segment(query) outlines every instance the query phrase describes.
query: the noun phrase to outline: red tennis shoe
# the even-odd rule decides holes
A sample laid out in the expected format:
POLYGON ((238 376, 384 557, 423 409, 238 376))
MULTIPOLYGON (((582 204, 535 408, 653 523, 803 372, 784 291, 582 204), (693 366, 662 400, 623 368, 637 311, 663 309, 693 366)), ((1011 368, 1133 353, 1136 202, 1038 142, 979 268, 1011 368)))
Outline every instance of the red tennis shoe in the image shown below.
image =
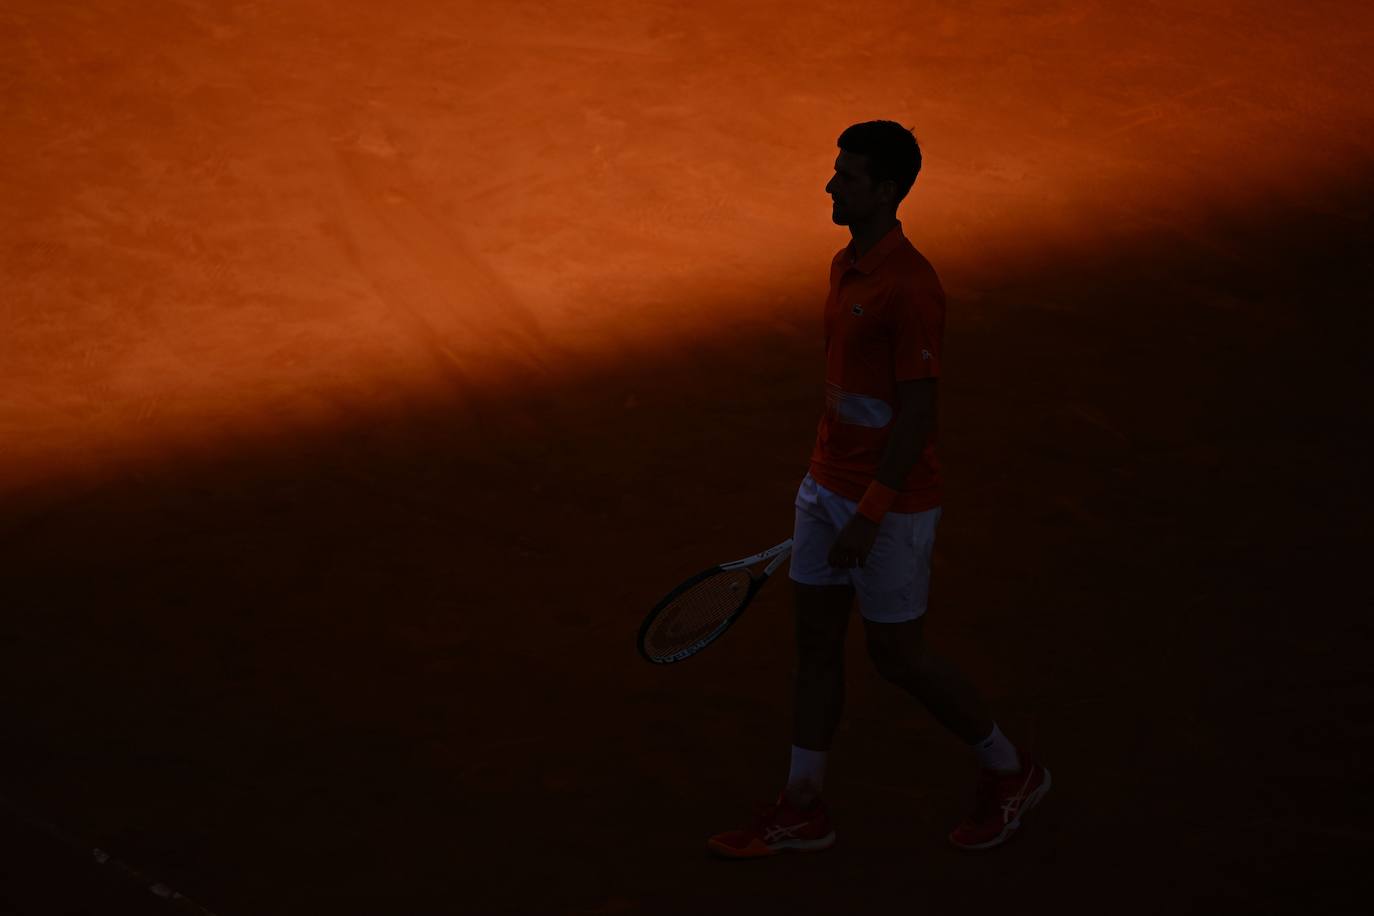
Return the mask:
POLYGON ((719 855, 734 858, 746 858, 768 856, 787 851, 817 852, 830 848, 834 844, 836 837, 824 802, 818 798, 806 809, 798 809, 790 804, 783 792, 775 803, 756 805, 755 812, 748 825, 740 829, 717 834, 708 840, 708 849, 719 855))
POLYGON ((1050 789, 1051 779, 1049 771, 1034 761, 1024 752, 1020 752, 1023 767, 1019 773, 1005 774, 987 770, 980 771, 974 813, 949 834, 950 841, 960 848, 972 850, 984 849, 999 845, 1009 839, 1020 826, 1021 817, 1038 803, 1050 789))

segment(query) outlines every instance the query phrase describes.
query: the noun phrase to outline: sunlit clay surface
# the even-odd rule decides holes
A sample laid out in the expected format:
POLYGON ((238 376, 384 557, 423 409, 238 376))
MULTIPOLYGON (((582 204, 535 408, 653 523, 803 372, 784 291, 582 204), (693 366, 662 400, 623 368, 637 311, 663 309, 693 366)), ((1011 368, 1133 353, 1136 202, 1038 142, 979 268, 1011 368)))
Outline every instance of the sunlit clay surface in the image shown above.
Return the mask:
POLYGON ((1215 206, 1342 208, 1329 194, 1368 162, 1370 7, 1352 3, 865 3, 421 2, 12 2, 0 10, 0 264, 0 491, 161 455, 192 442, 309 429, 436 394, 460 399, 522 377, 557 377, 722 328, 787 326, 809 334, 824 296, 827 261, 849 236, 831 223, 825 193, 840 131, 851 122, 884 117, 915 127, 927 165, 900 213, 908 234, 941 270, 954 307, 975 316, 981 278, 1007 265, 1169 232, 1207 246, 1206 213, 1215 206))

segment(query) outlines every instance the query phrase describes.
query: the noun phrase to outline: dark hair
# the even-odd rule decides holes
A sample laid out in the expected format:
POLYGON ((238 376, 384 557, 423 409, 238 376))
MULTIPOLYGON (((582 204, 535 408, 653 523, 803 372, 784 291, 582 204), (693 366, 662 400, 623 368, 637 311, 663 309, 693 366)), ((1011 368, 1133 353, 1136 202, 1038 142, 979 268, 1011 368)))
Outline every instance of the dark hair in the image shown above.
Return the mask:
POLYGON ((921 167, 922 159, 918 142, 912 131, 895 122, 878 120, 855 124, 845 129, 836 142, 841 150, 866 156, 866 171, 873 184, 889 179, 896 184, 898 194, 894 203, 899 204, 905 197, 914 183, 921 167))

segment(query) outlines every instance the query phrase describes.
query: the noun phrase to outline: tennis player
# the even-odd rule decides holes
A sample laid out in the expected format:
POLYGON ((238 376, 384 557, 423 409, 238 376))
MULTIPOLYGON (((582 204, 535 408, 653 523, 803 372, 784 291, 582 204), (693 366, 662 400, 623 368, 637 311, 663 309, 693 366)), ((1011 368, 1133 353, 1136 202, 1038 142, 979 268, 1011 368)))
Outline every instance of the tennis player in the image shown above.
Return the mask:
POLYGON ((973 813, 948 835, 957 847, 980 850, 1004 843, 1050 787, 1050 772, 1002 734, 978 691, 951 662, 933 651, 923 638, 933 540, 942 509, 939 469, 935 455, 936 403, 946 299, 932 264, 907 240, 895 212, 921 170, 921 153, 913 132, 890 120, 855 124, 840 134, 834 175, 824 189, 833 199, 832 221, 848 227, 853 241, 833 258, 825 310, 826 400, 810 465, 797 493, 790 577, 794 582, 797 655, 791 764, 786 786, 773 804, 760 805, 747 826, 710 837, 707 848, 729 857, 765 856, 788 850, 817 851, 832 847, 836 838, 822 793, 828 751, 841 716, 844 698, 844 646, 849 614, 856 597, 864 622, 868 652, 880 675, 918 699, 942 725, 972 748, 980 768, 973 813))

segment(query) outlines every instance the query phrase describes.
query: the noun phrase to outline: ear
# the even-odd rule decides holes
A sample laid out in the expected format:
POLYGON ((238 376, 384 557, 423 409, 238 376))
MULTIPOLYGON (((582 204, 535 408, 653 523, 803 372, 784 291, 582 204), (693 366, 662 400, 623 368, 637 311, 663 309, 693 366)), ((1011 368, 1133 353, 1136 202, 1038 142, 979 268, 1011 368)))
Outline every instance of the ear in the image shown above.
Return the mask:
POLYGON ((895 204, 897 196, 897 189, 896 182, 890 179, 886 179, 878 182, 878 192, 881 197, 885 198, 886 202, 895 209, 895 204))

